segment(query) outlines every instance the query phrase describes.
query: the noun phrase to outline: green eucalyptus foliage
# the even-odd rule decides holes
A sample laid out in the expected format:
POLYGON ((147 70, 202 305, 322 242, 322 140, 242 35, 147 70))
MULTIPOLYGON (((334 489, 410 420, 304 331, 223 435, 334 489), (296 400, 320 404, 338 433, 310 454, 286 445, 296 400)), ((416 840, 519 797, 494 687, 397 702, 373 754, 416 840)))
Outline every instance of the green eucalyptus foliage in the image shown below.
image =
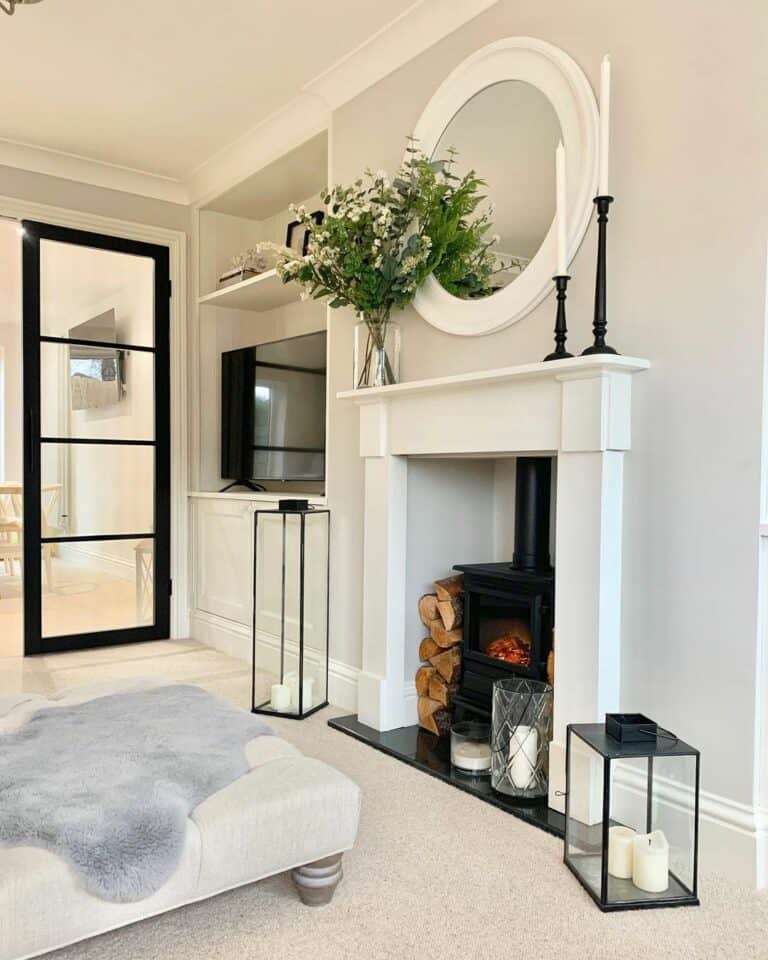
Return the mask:
POLYGON ((301 206, 294 213, 310 232, 307 256, 300 257, 282 247, 277 267, 283 282, 299 282, 314 299, 327 298, 332 308, 351 306, 373 325, 386 323, 392 309, 408 306, 420 285, 432 272, 449 292, 463 298, 481 297, 493 291, 493 274, 500 268, 491 248, 496 238, 487 239, 491 224, 489 212, 477 212, 484 199, 484 182, 472 171, 461 178, 452 172, 456 157, 452 150, 446 160, 430 161, 410 141, 404 162, 391 183, 382 170, 374 174, 369 170, 349 187, 337 186, 323 193, 326 215, 321 225, 301 206))

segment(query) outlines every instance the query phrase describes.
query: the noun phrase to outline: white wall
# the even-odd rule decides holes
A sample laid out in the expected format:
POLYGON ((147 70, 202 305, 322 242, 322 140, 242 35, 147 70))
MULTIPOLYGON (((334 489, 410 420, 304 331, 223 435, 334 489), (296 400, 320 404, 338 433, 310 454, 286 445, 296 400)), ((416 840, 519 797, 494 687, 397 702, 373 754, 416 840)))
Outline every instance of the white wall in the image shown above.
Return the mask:
POLYGON ((0 221, 0 346, 2 365, 0 376, 1 403, 0 442, 0 479, 19 480, 22 474, 22 448, 23 440, 21 360, 21 293, 20 272, 21 242, 13 223, 0 221))
MULTIPOLYGON (((759 518, 763 309, 767 133, 757 106, 766 101, 763 4, 748 2, 729 6, 656 0, 618 12, 609 0, 540 0, 535 5, 502 0, 497 5, 335 113, 332 132, 333 181, 348 182, 366 166, 392 171, 426 102, 448 73, 468 54, 505 35, 531 35, 556 43, 577 60, 597 89, 600 58, 609 51, 614 65, 611 188, 616 197, 610 228, 609 283, 610 340, 624 353, 651 358, 652 371, 637 378, 633 449, 627 460, 626 533, 623 627, 623 706, 643 710, 703 750, 703 788, 746 805, 752 802, 755 768, 755 677, 757 669, 757 535, 759 518)), ((335 532, 332 656, 353 665, 360 665, 362 476, 357 447, 357 409, 332 400, 329 480, 335 532)), ((540 359, 550 350, 554 307, 552 297, 510 330, 475 340, 457 339, 434 330, 409 309, 403 316, 402 376, 408 380, 540 359)), ((572 265, 568 308, 573 350, 590 342, 595 241, 594 224, 572 265)), ((351 386, 351 313, 331 315, 331 394, 351 386)))

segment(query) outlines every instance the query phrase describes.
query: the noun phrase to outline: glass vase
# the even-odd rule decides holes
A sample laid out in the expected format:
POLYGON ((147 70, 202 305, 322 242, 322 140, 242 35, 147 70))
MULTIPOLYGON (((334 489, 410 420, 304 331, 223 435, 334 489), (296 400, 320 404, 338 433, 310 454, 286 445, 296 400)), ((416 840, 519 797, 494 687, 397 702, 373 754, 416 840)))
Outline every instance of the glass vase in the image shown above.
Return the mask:
POLYGON ((399 382, 400 344, 400 329, 398 323, 389 319, 362 319, 355 325, 354 336, 354 361, 353 382, 356 389, 385 386, 399 382))
POLYGON ((548 765, 549 745, 552 734, 552 719, 553 689, 548 683, 522 678, 495 681, 493 689, 492 725, 492 786, 494 790, 518 798, 531 800, 548 796, 548 765))
POLYGON ((471 720, 454 724, 451 729, 451 764, 453 768, 464 774, 471 776, 489 776, 491 772, 491 750, 489 744, 491 729, 489 724, 479 721, 471 720))

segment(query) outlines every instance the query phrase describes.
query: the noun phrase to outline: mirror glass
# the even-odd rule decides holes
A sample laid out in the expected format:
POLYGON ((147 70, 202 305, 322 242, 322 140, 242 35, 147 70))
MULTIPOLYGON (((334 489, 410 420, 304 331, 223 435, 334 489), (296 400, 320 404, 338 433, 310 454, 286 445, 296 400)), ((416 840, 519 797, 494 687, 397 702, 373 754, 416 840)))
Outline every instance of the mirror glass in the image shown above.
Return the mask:
POLYGON ((451 171, 461 178, 471 170, 487 184, 482 191, 486 198, 477 209, 476 214, 489 213, 493 224, 485 235, 489 239, 495 235, 493 272, 479 289, 465 289, 448 275, 436 278, 454 295, 469 299, 490 295, 512 283, 525 269, 540 247, 553 221, 556 206, 555 189, 555 151, 562 134, 557 113, 547 97, 537 87, 522 81, 512 80, 490 85, 468 100, 454 116, 443 133, 432 156, 433 160, 448 160, 452 150, 456 152, 451 171))

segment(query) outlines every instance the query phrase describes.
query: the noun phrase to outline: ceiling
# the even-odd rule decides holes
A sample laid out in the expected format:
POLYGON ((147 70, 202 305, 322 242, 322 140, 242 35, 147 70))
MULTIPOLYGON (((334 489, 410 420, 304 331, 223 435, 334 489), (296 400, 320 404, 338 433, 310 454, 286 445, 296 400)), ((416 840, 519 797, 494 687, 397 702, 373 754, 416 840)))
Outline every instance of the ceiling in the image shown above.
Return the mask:
POLYGON ((0 49, 7 92, 0 115, 0 138, 180 180, 296 96, 306 84, 414 4, 412 0, 385 0, 375 3, 352 0, 302 0, 285 4, 267 0, 75 0, 49 0, 17 9, 15 16, 0 18, 0 49))

